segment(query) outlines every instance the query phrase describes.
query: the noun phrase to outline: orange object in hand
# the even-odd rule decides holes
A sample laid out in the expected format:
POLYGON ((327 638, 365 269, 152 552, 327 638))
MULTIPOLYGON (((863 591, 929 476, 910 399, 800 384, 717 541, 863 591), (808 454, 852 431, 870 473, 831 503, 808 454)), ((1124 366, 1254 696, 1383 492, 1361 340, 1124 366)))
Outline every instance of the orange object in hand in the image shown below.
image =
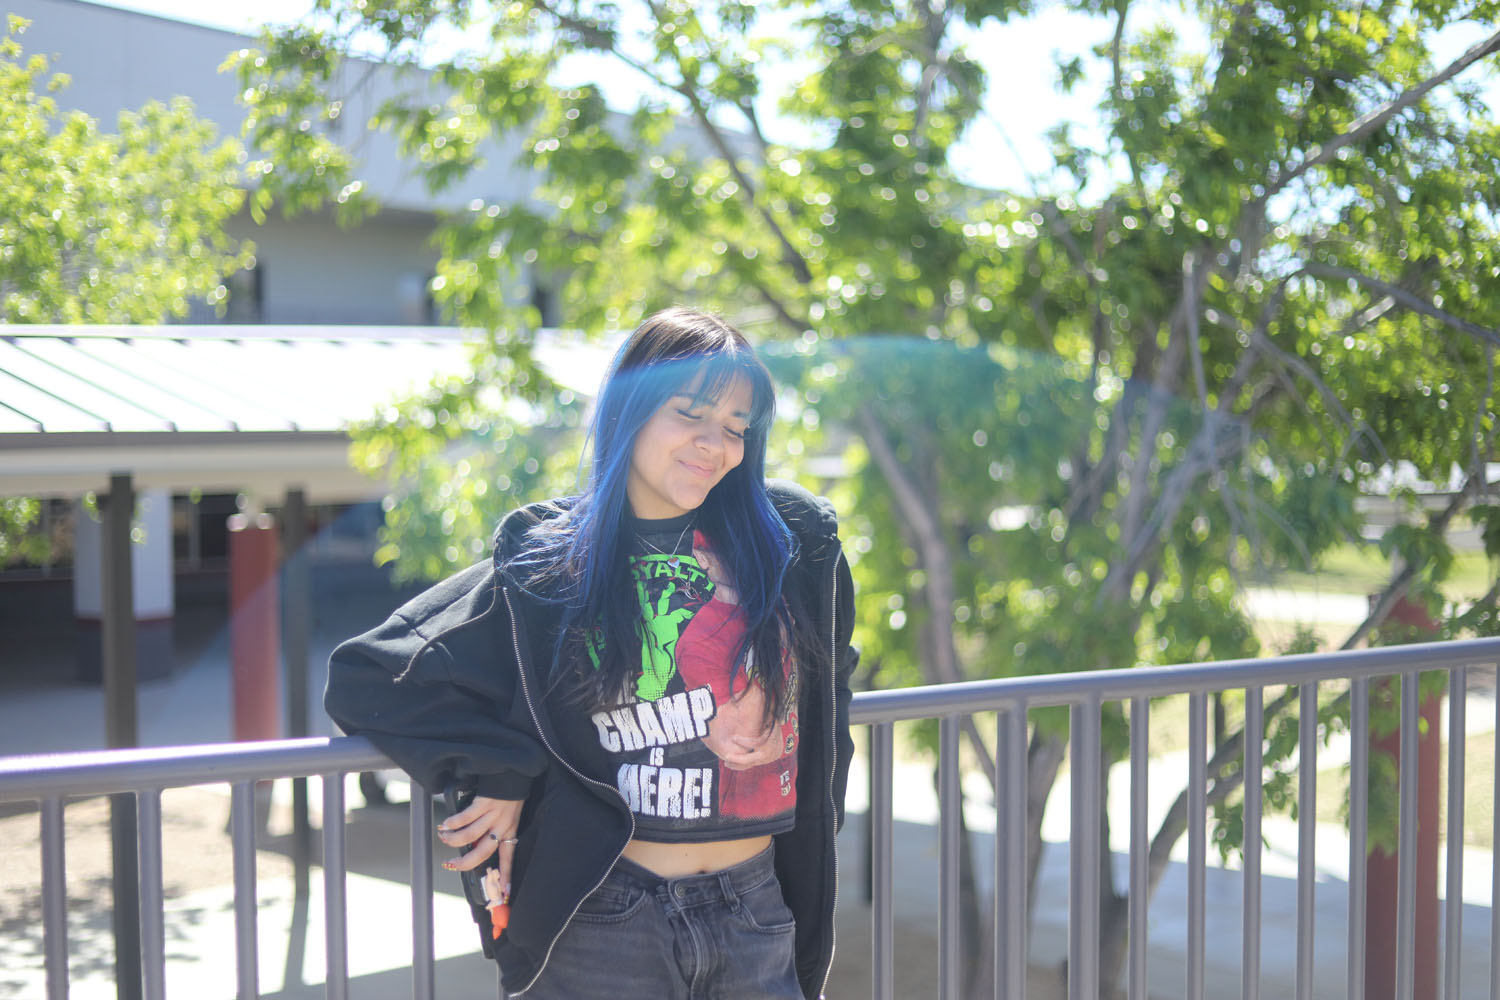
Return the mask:
POLYGON ((497 939, 508 925, 510 913, 510 906, 505 902, 489 907, 491 920, 492 938, 497 939))

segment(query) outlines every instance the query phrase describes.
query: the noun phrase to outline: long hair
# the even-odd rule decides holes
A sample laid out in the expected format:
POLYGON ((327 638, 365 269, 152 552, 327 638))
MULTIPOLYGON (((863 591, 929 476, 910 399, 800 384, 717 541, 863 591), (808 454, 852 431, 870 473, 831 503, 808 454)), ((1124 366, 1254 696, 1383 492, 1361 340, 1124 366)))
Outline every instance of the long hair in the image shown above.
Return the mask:
POLYGON ((767 435, 774 416, 774 387, 770 374, 741 333, 716 316, 674 306, 645 319, 617 352, 600 392, 588 436, 591 447, 583 491, 567 512, 531 527, 525 544, 507 565, 531 594, 564 606, 551 664, 551 684, 575 681, 577 699, 591 710, 614 708, 625 699, 640 665, 640 615, 621 531, 628 511, 627 486, 634 446, 640 430, 669 399, 691 387, 697 403, 713 403, 739 379, 750 387, 752 402, 741 461, 706 495, 695 520, 733 577, 746 630, 734 662, 769 665, 756 671, 766 693, 767 719, 783 716, 795 686, 780 668, 783 648, 791 650, 794 665, 807 638, 785 609, 781 589, 795 552, 795 540, 767 496, 764 469, 767 435), (598 652, 597 666, 587 651, 598 652))

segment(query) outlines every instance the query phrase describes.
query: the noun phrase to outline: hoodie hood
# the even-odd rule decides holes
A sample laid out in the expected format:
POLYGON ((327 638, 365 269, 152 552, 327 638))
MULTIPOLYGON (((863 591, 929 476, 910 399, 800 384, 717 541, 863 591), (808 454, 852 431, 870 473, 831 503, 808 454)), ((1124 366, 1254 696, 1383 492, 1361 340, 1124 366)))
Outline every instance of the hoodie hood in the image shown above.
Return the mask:
MULTIPOLYGON (((814 559, 821 558, 829 547, 837 544, 838 527, 836 514, 831 504, 796 483, 786 480, 767 480, 768 497, 794 536, 799 539, 807 556, 814 559)), ((500 521, 492 538, 492 553, 496 571, 502 571, 508 562, 525 547, 525 535, 534 525, 565 515, 578 503, 578 497, 565 497, 534 503, 514 510, 500 521)))

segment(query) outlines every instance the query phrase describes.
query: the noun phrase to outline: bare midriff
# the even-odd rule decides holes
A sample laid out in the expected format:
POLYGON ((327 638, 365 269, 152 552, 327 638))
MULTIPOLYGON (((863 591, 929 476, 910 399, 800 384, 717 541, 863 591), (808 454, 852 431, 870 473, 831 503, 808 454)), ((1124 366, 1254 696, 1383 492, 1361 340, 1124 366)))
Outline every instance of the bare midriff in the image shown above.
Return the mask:
POLYGON ((770 845, 771 837, 767 835, 759 837, 698 843, 670 843, 633 839, 625 847, 623 856, 635 863, 665 878, 675 878, 690 875, 717 872, 750 859, 770 845))

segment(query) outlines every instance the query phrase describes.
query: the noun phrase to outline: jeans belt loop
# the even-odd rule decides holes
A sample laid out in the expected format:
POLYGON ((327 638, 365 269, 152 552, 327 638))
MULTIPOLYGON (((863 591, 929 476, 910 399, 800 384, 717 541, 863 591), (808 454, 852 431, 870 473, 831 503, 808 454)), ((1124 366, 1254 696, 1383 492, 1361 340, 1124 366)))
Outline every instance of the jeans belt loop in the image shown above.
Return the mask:
POLYGON ((719 872, 719 880, 723 896, 727 905, 732 909, 738 906, 739 899, 733 885, 733 880, 728 870, 719 872))

